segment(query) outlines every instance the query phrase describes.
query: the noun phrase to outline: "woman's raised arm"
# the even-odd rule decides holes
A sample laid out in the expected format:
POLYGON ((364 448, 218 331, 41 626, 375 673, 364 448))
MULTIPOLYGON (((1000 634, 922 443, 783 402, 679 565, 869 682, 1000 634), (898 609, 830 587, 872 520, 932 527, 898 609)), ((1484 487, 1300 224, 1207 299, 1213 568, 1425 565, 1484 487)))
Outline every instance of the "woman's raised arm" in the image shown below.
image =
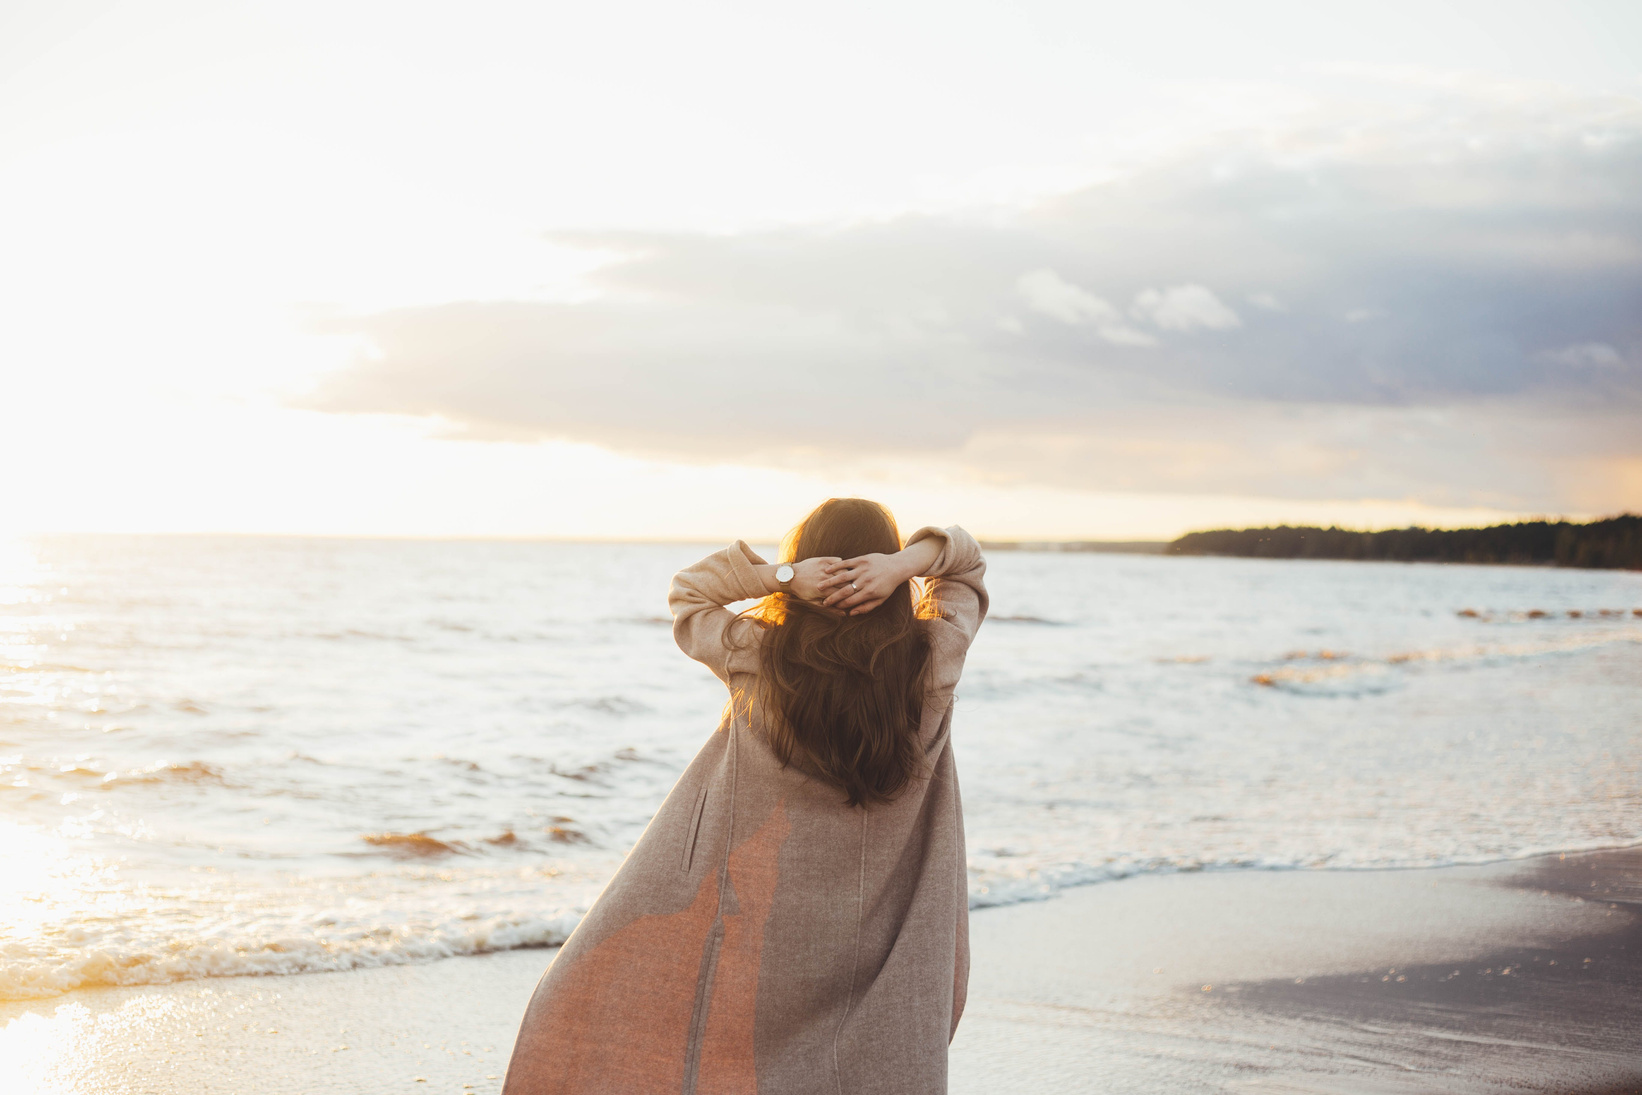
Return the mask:
POLYGON ((667 599, 673 616, 674 639, 684 653, 708 666, 719 678, 729 684, 732 658, 743 644, 734 641, 729 633, 732 628, 754 628, 752 621, 739 621, 724 605, 765 596, 768 591, 760 568, 767 564, 741 540, 675 574, 667 599))
POLYGON ((750 671, 754 666, 733 663, 737 654, 751 645, 730 634, 732 628, 757 628, 752 621, 740 620, 724 606, 781 592, 812 601, 820 598, 819 584, 828 566, 839 561, 835 558, 815 558, 793 564, 794 575, 785 586, 778 580, 779 565, 767 563, 743 541, 738 541, 676 574, 669 592, 669 606, 674 618, 673 629, 676 642, 686 654, 708 666, 726 684, 732 671, 750 671))
POLYGON ((984 582, 986 563, 978 543, 967 531, 956 525, 943 530, 935 527, 920 528, 909 539, 907 546, 939 544, 939 553, 925 573, 930 579, 926 588, 926 600, 934 609, 936 614, 958 633, 965 648, 972 642, 988 610, 989 598, 984 582))

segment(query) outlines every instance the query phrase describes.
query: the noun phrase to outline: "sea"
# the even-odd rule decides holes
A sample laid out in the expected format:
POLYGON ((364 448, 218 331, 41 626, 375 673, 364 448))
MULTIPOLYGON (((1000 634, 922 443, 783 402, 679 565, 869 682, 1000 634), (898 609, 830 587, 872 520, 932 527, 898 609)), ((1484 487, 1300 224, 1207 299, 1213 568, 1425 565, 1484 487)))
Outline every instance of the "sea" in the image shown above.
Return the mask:
MULTIPOLYGON (((80 987, 350 969, 560 943, 574 927, 720 717, 724 687, 674 646, 665 600, 669 578, 715 545, 244 537, 55 536, 0 540, 0 999, 44 998, 80 987)), ((989 558, 992 605, 960 683, 953 733, 964 804, 972 907, 1052 898, 1063 889, 1153 873, 1206 870, 1348 870, 1469 863, 1642 841, 1642 572, 1008 551, 989 558)))

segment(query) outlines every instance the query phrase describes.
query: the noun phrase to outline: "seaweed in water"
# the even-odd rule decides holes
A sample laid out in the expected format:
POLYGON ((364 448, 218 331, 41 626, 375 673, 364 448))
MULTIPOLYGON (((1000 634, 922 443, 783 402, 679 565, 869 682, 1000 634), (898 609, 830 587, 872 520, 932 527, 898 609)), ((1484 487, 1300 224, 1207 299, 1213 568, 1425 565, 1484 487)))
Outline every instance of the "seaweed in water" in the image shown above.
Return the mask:
POLYGON ((361 838, 364 842, 380 849, 388 854, 406 858, 424 858, 455 854, 464 854, 467 848, 459 842, 438 840, 424 832, 412 833, 383 833, 367 834, 361 838))

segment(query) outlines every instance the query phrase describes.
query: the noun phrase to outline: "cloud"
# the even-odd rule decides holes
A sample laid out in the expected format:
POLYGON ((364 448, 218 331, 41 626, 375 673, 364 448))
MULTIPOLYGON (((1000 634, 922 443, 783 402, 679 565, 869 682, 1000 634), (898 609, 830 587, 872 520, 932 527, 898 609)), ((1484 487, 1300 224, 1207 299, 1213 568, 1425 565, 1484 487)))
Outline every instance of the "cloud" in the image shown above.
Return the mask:
POLYGON ((1136 317, 1145 319, 1165 330, 1190 331, 1198 329, 1223 330, 1242 327, 1241 318, 1208 289, 1199 285, 1187 284, 1163 290, 1146 289, 1137 294, 1130 311, 1136 317))
POLYGON ((1355 115, 1286 132, 1223 136, 1121 177, 1014 212, 904 216, 880 221, 730 234, 610 232, 555 235, 559 242, 615 254, 586 303, 468 302, 328 320, 324 330, 367 339, 378 351, 315 390, 305 404, 334 411, 435 415, 465 437, 565 437, 679 459, 791 462, 919 458, 992 479, 1114 489, 1216 490, 1327 498, 1388 497, 1552 510, 1641 504, 1634 469, 1642 444, 1642 106, 1632 100, 1449 98, 1381 122, 1355 115))
POLYGON ((1086 321, 1101 322, 1121 322, 1121 313, 1107 302, 1065 281, 1052 270, 1042 269, 1022 275, 1017 283, 1018 292, 1030 308, 1068 324, 1076 325, 1086 321))
POLYGON ((1070 325, 1088 324, 1094 327, 1103 339, 1113 344, 1146 347, 1157 345, 1155 338, 1126 324, 1121 313, 1108 302, 1062 279, 1053 270, 1040 269, 1021 276, 1017 283, 1018 292, 1029 308, 1070 325))
POLYGON ((1624 359, 1613 346, 1599 342, 1585 342, 1570 345, 1545 354, 1546 359, 1557 365, 1571 368, 1616 368, 1624 366, 1624 359))

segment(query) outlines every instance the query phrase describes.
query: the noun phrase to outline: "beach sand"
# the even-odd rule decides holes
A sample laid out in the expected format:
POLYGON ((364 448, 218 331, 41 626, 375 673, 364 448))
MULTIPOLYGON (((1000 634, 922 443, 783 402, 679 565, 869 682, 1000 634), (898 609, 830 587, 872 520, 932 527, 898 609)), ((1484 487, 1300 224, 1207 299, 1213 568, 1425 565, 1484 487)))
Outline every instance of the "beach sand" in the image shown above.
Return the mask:
MULTIPOLYGON (((1221 872, 1143 877, 1073 890, 1045 902, 976 911, 971 918, 974 960, 969 1006, 950 1055, 954 1095, 1012 1092, 1329 1092, 1385 1095, 1408 1092, 1642 1092, 1642 848, 1474 867, 1402 871, 1221 872)), ((339 974, 229 979, 78 992, 46 1000, 0 1004, 0 1091, 8 1095, 255 1095, 496 1092, 526 999, 554 952, 533 950, 339 974)))

